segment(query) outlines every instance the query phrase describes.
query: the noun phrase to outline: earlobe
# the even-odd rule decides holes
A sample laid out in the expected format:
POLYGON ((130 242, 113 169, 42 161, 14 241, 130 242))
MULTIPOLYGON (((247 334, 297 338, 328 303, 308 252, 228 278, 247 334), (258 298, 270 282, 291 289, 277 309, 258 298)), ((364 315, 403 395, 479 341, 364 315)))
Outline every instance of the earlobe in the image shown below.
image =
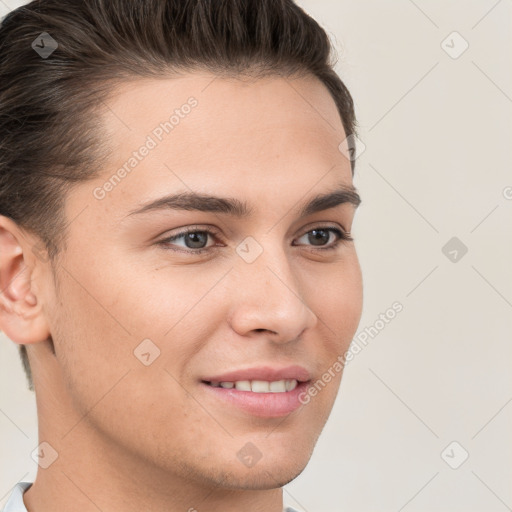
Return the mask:
POLYGON ((23 344, 34 343, 47 339, 50 333, 42 308, 41 302, 34 293, 33 289, 32 276, 33 269, 28 266, 24 256, 29 249, 30 243, 25 238, 16 224, 10 219, 4 216, 0 216, 0 330, 4 332, 8 338, 17 343, 23 344))

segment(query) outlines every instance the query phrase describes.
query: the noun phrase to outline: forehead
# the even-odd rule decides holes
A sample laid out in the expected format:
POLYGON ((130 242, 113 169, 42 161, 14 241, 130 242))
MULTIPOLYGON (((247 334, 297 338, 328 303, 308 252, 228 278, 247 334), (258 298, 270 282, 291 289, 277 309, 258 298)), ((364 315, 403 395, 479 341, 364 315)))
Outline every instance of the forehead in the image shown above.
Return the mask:
POLYGON ((159 153, 162 148, 173 149, 173 159, 192 160, 203 156, 207 159, 249 154, 256 148, 259 152, 259 158, 274 157, 272 150, 284 151, 288 147, 296 151, 300 147, 316 151, 328 149, 339 153, 338 145, 345 137, 343 127, 334 101, 324 85, 316 78, 309 76, 295 79, 273 76, 260 79, 218 77, 210 74, 195 73, 173 78, 145 79, 122 84, 115 88, 108 102, 109 108, 104 119, 111 143, 125 155, 138 146, 147 136, 151 136, 159 147, 153 154, 159 153), (184 151, 177 151, 181 146, 184 151))
POLYGON ((251 199, 251 195, 264 196, 275 203, 283 196, 301 198, 317 184, 323 191, 341 183, 352 184, 350 161, 339 151, 338 146, 346 136, 334 101, 323 84, 314 77, 297 78, 269 77, 257 80, 219 77, 209 74, 194 73, 175 78, 145 79, 124 83, 116 87, 107 102, 108 106, 103 119, 112 153, 105 172, 94 186, 112 181, 108 194, 103 202, 126 213, 140 203, 178 189, 222 195, 229 189, 230 195, 251 199))
POLYGON ((210 120, 212 126, 224 126, 228 120, 230 125, 245 126, 249 121, 264 120, 298 121, 313 114, 319 119, 312 119, 312 123, 320 122, 335 131, 343 128, 333 99, 324 85, 319 79, 310 75, 299 77, 285 77, 274 75, 256 79, 242 76, 236 77, 224 77, 202 72, 194 72, 171 77, 145 78, 120 83, 113 89, 108 102, 113 116, 111 120, 115 126, 117 120, 129 130, 141 128, 149 129, 152 123, 144 125, 144 120, 151 121, 159 120, 166 114, 170 115, 193 96, 199 103, 202 124, 210 120), (249 115, 249 119, 242 116, 249 115))

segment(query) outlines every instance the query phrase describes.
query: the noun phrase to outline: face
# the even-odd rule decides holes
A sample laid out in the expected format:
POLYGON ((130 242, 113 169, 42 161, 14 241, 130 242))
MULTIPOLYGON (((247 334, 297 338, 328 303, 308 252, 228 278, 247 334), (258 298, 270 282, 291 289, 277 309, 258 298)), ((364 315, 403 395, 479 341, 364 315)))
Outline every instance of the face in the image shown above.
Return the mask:
POLYGON ((68 245, 57 268, 58 288, 53 289, 49 278, 44 292, 45 314, 57 353, 51 378, 60 384, 64 404, 74 411, 76 425, 63 442, 82 443, 87 438, 118 448, 118 453, 151 471, 233 488, 262 489, 285 485, 304 469, 335 401, 342 373, 331 369, 348 347, 360 321, 362 302, 362 281, 354 242, 342 238, 352 227, 355 207, 343 193, 317 211, 302 208, 316 197, 352 187, 350 162, 337 147, 346 137, 333 100, 322 84, 314 78, 288 80, 277 77, 248 81, 220 78, 198 73, 175 79, 147 80, 124 84, 116 89, 103 116, 113 154, 101 177, 75 187, 66 198, 66 217, 70 220, 68 245), (288 390, 294 379, 310 381, 286 392, 279 384, 272 384, 273 393, 261 383, 219 387, 204 383, 219 377, 223 382, 288 380, 288 390), (161 201, 159 207, 143 207, 164 197, 181 193, 214 196, 236 202, 234 210, 219 200, 161 201), (303 394, 331 368, 330 378, 306 404, 299 401, 299 389, 303 394), (224 376, 238 370, 250 373, 224 376))

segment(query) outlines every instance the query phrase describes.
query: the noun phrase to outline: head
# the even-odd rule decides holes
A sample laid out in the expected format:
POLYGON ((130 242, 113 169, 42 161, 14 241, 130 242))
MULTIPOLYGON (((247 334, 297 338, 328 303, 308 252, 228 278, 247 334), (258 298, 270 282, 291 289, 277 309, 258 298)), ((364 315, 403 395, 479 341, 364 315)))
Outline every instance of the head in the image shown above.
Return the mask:
POLYGON ((213 375, 264 365, 305 367, 313 384, 345 353, 358 326, 362 304, 362 281, 351 229, 359 198, 353 187, 354 160, 338 148, 356 132, 353 98, 335 71, 330 42, 324 30, 291 0, 226 1, 132 0, 37 0, 8 14, 0 31, 0 329, 18 345, 30 387, 37 394, 40 429, 63 446, 84 428, 95 440, 151 467, 234 488, 270 488, 283 485, 302 472, 334 404, 342 374, 338 370, 314 398, 285 416, 257 415, 220 401, 205 382, 213 375), (257 451, 259 461, 252 467, 241 462, 240 449, 257 451), (45 58, 36 49, 51 44, 46 31, 59 46, 45 58), (53 423, 51 410, 59 409, 61 423, 53 423))

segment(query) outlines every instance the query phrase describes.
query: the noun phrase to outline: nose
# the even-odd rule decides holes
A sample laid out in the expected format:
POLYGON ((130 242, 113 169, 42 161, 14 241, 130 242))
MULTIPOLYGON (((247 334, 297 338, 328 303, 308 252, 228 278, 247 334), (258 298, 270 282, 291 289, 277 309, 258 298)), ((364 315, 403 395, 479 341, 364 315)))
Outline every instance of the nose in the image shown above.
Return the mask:
POLYGON ((285 343, 297 340, 306 329, 315 327, 317 320, 317 315, 307 306, 307 297, 302 295, 300 275, 290 267, 288 259, 282 250, 276 249, 271 251, 267 249, 251 264, 244 261, 238 261, 232 278, 237 280, 235 287, 236 291, 231 294, 232 302, 232 308, 229 317, 232 328, 241 336, 251 336, 251 332, 264 332, 267 337, 277 343, 285 343))

